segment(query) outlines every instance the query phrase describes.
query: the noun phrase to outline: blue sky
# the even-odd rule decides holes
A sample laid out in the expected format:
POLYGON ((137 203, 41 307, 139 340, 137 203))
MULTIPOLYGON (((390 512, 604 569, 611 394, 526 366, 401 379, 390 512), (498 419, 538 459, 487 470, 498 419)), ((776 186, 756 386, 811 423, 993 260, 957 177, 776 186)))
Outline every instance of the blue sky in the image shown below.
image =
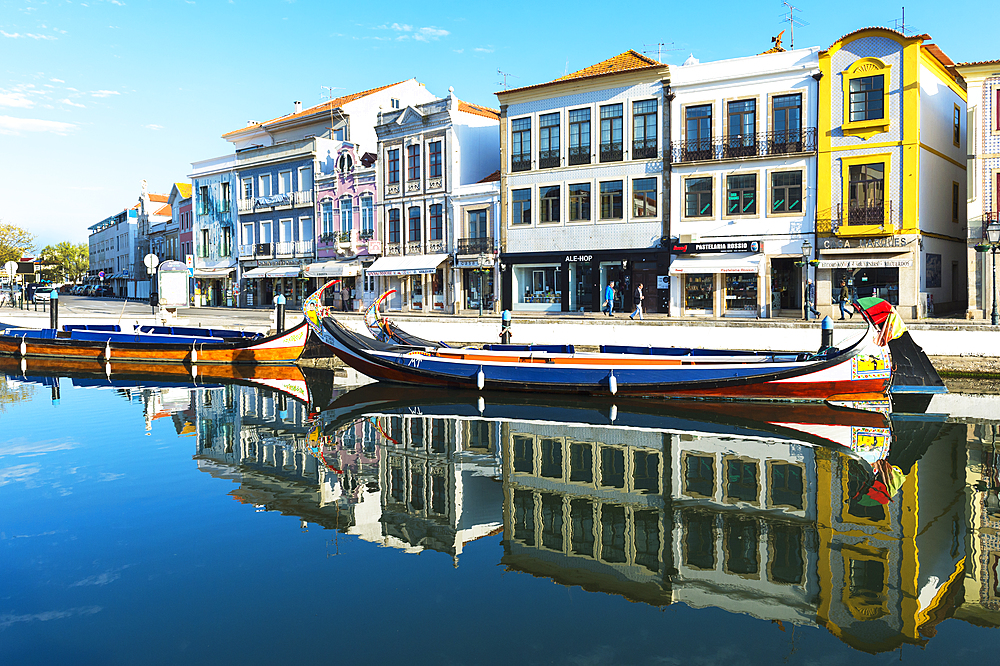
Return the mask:
MULTIPOLYGON (((509 73, 511 87, 543 82, 627 50, 654 50, 664 41, 663 61, 679 65, 691 52, 703 62, 758 53, 770 47, 770 37, 787 27, 781 2, 674 3, 613 4, 589 2, 543 4, 534 2, 347 3, 295 0, 0 0, 0 218, 34 232, 39 247, 64 240, 85 242, 88 226, 135 203, 143 178, 153 192, 168 193, 173 182, 186 179, 191 162, 229 153, 231 145, 219 137, 251 120, 264 120, 290 112, 296 99, 307 107, 321 102, 327 85, 338 95, 415 77, 440 97, 453 85, 460 99, 495 107, 502 82, 497 70, 509 73)), ((990 0, 947 2, 907 2, 907 27, 929 34, 955 62, 1000 58, 996 35, 1000 9, 990 0)), ((899 4, 875 1, 860 5, 796 0, 803 25, 795 27, 795 47, 826 46, 848 32, 869 25, 889 25, 903 13, 899 4)))

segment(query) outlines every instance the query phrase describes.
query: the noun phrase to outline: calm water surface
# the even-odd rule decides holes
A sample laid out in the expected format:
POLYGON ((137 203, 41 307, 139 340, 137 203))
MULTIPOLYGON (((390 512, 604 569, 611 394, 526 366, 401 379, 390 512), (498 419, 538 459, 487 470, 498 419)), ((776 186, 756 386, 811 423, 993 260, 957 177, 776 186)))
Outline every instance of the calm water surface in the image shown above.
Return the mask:
POLYGON ((892 413, 701 406, 649 402, 547 401, 363 387, 330 397, 330 376, 313 376, 313 405, 262 386, 70 377, 26 377, 13 373, 0 383, 0 664, 228 664, 360 661, 364 663, 676 664, 825 663, 996 663, 1000 602, 998 579, 1000 508, 995 445, 1000 399, 954 394, 892 413))

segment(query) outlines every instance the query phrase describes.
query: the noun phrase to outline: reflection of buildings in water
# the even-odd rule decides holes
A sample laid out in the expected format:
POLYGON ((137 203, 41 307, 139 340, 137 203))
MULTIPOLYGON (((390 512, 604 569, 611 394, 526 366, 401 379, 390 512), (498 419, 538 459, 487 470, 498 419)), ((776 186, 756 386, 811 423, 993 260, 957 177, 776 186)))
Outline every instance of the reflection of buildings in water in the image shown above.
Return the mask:
POLYGON ((964 601, 956 616, 980 626, 1000 627, 1000 509, 1000 446, 997 442, 1000 426, 997 422, 971 421, 965 424, 969 457, 966 488, 968 494, 969 518, 969 556, 967 560, 964 601))
POLYGON ((496 461, 497 425, 413 416, 388 416, 360 420, 321 436, 323 421, 309 422, 307 407, 264 390, 237 386, 197 392, 196 398, 199 467, 217 477, 228 478, 241 484, 232 494, 243 502, 288 514, 380 544, 415 553, 427 548, 458 556, 466 543, 499 530, 501 505, 496 461))
POLYGON ((10 377, 4 376, 0 376, 0 412, 5 411, 5 405, 18 402, 22 402, 31 400, 35 391, 35 387, 30 383, 22 382, 10 377))
POLYGON ((785 440, 746 439, 599 428, 510 423, 503 426, 505 565, 593 591, 622 594, 630 599, 660 605, 678 601, 696 607, 713 606, 762 618, 823 626, 853 647, 872 652, 890 650, 905 642, 923 644, 960 601, 965 547, 963 500, 965 450, 954 429, 942 428, 930 450, 914 462, 898 461, 908 478, 888 505, 863 502, 860 484, 867 477, 857 461, 833 449, 813 448, 785 440))

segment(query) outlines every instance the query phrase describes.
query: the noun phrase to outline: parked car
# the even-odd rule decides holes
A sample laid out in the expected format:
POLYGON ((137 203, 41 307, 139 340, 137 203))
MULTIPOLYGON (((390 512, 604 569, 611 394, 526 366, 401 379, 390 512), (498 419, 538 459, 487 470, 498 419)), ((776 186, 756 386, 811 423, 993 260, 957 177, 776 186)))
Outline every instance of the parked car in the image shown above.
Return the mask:
POLYGON ((103 286, 98 286, 96 290, 94 295, 100 297, 113 297, 114 295, 113 289, 109 286, 105 285, 103 286))
POLYGON ((33 286, 35 287, 32 296, 32 301, 35 303, 48 303, 51 299, 50 295, 52 290, 51 285, 44 285, 38 284, 33 286))

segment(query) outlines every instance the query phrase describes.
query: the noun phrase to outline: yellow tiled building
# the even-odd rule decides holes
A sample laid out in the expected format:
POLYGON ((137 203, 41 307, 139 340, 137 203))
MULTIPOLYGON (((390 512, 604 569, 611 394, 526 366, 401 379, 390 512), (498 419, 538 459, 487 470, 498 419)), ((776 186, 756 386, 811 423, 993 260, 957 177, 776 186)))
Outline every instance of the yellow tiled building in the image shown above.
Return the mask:
POLYGON ((893 303, 905 318, 913 319, 948 311, 965 309, 966 279, 966 130, 966 88, 952 61, 926 35, 908 36, 890 29, 873 27, 851 32, 820 53, 820 83, 817 198, 818 305, 836 307, 842 279, 854 289, 854 296, 876 295, 893 303))

